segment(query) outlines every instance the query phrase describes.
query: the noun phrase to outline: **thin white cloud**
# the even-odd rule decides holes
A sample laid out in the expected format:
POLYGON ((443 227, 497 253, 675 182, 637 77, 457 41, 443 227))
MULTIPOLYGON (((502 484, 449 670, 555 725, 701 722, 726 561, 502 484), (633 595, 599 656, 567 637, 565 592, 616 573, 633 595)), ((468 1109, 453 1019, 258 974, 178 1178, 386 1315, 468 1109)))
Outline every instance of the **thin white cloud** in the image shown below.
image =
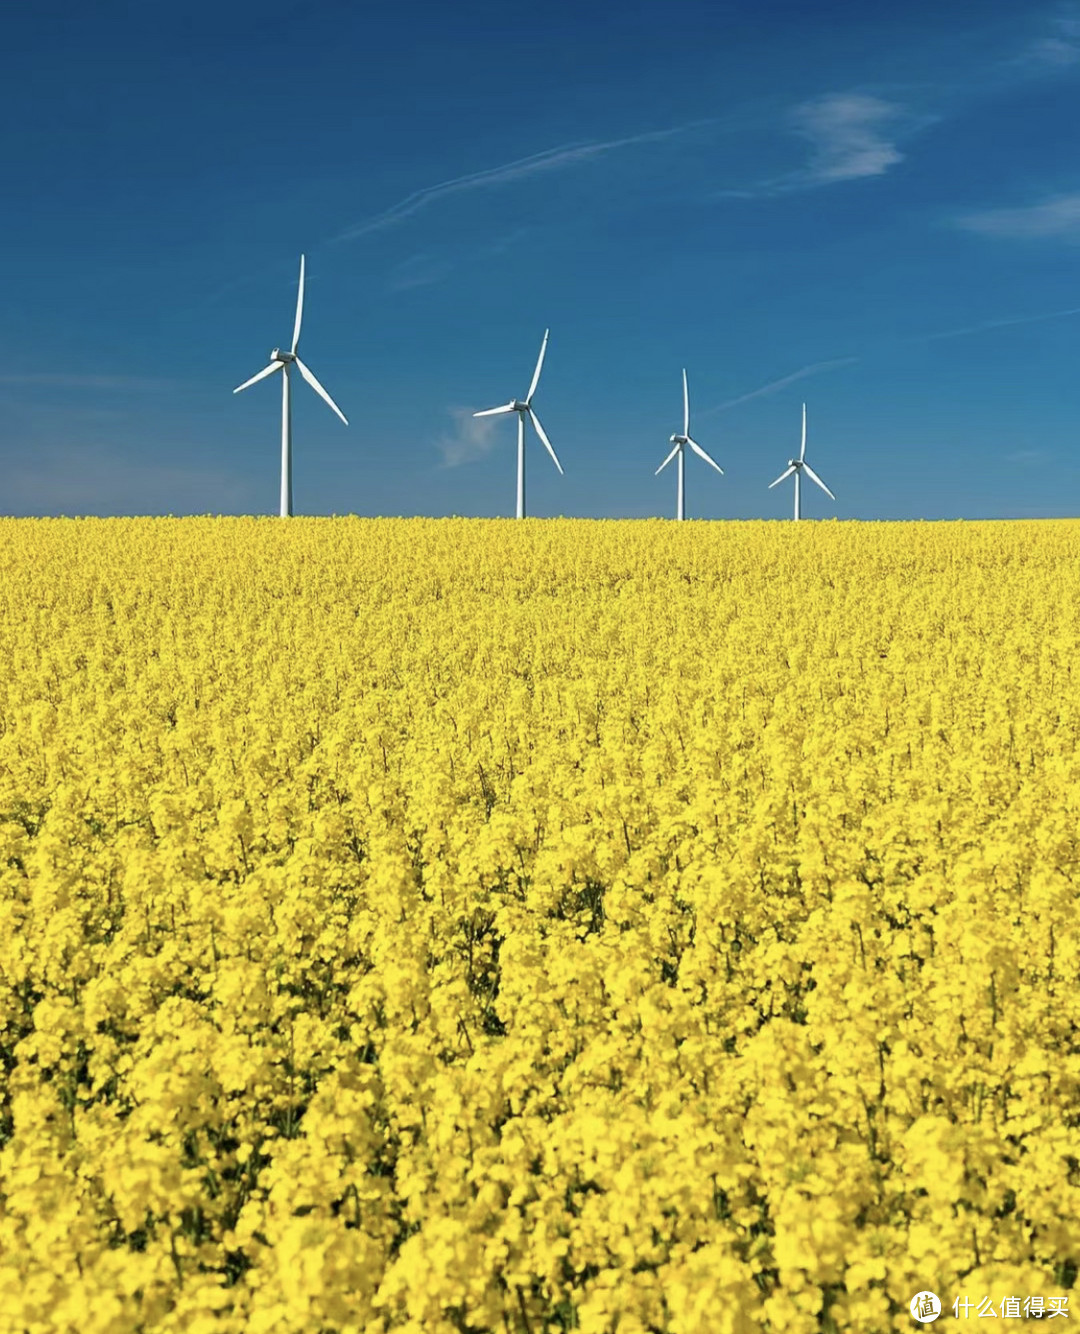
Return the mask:
POLYGON ((1030 324, 1080 315, 1080 306, 1061 310, 1030 315, 999 318, 951 330, 918 336, 908 341, 917 342, 926 342, 966 336, 1005 327, 1030 324))
POLYGON ((1010 239, 1036 239, 1051 238, 1073 241, 1080 240, 1080 192, 1053 197, 1033 205, 1011 208, 999 208, 963 215, 955 219, 956 225, 966 230, 989 236, 1010 239))
MULTIPOLYGON (((761 397, 773 394, 800 380, 826 371, 856 364, 866 359, 859 356, 845 356, 812 363, 749 392, 705 410, 697 416, 707 417, 761 397)), ((959 328, 918 335, 902 340, 904 344, 916 344, 967 336, 1012 326, 1025 325, 1080 315, 1080 306, 1054 311, 1018 316, 1002 317, 959 328)))
POLYGON ((1080 7, 1072 3, 1062 7, 1051 20, 1048 31, 1031 42, 1024 55, 1024 63, 1061 68, 1072 66, 1080 62, 1080 7))
POLYGON ((395 266, 388 276, 386 285, 389 291, 404 291, 438 283, 452 271, 453 266, 450 261, 427 252, 420 252, 407 257, 395 266))
POLYGON ((454 431, 440 437, 435 443, 443 458, 443 467, 452 468, 476 461, 488 455, 499 444, 501 435, 506 429, 506 422, 499 417, 476 418, 472 416, 474 409, 458 407, 447 409, 454 422, 454 431))
POLYGON ((832 369, 857 363, 861 359, 856 356, 847 356, 812 363, 747 393, 726 401, 702 412, 699 416, 706 417, 750 401, 779 391, 789 385, 807 377, 832 369))
POLYGON ((679 126, 606 141, 595 141, 565 145, 491 168, 459 176, 416 191, 386 210, 356 224, 334 237, 335 242, 349 240, 392 227, 441 199, 472 190, 499 186, 547 172, 556 171, 598 158, 616 150, 674 138, 711 121, 701 120, 679 126))
POLYGON ((480 253, 488 255, 501 255, 511 250, 522 241, 528 238, 535 238, 537 229, 534 225, 523 225, 515 228, 503 234, 484 247, 480 253))
POLYGON ((1076 43, 1060 37, 1046 37, 1034 41, 1030 48, 1030 54, 1037 62, 1057 66, 1066 66, 1074 64, 1080 59, 1080 48, 1076 43))
POLYGON ((897 145, 898 138, 934 123, 937 117, 912 113, 908 108, 865 93, 829 93, 799 104, 788 112, 786 126, 812 146, 811 158, 803 167, 760 181, 746 188, 724 189, 715 193, 718 198, 749 199, 770 198, 841 182, 880 176, 906 158, 897 145))
POLYGON ((1011 452, 1004 457, 1006 461, 1017 465, 1043 463, 1050 461, 1053 456, 1046 450, 1042 448, 1029 448, 1011 452))
POLYGON ((795 131, 813 144, 814 154, 807 168, 806 177, 809 182, 826 183, 881 175, 905 158, 896 145, 893 130, 901 110, 898 106, 875 97, 854 93, 826 95, 802 104, 791 113, 795 131))
POLYGON ((534 234, 535 229, 531 227, 519 227, 501 235, 489 243, 475 248, 454 250, 446 248, 418 252, 408 256, 390 270, 385 283, 389 291, 404 291, 440 283, 458 269, 505 254, 526 237, 534 234))

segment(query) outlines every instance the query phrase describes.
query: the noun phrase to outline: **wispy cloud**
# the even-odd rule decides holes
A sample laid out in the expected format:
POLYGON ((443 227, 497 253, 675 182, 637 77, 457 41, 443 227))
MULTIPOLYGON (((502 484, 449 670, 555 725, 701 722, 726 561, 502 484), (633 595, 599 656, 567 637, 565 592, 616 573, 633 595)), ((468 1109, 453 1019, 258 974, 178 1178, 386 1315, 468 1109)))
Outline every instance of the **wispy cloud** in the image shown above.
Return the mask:
POLYGON ((1024 63, 1061 68, 1080 63, 1080 7, 1071 4, 1062 7, 1051 20, 1048 29, 1030 43, 1024 54, 1024 63))
POLYGON ((758 398, 772 394, 802 379, 833 369, 857 363, 862 359, 855 356, 847 356, 812 363, 747 393, 726 401, 702 412, 699 416, 706 417, 726 410, 758 398))
POLYGON ((453 265, 449 260, 433 255, 429 252, 419 252, 407 257, 396 265, 389 273, 386 284, 388 291, 404 291, 431 285, 438 283, 452 272, 453 265))
MULTIPOLYGON (((827 371, 853 365, 865 360, 871 353, 861 356, 852 355, 828 359, 809 364, 757 388, 705 410, 697 416, 707 417, 759 398, 776 393, 801 380, 827 371)), ((917 335, 901 340, 901 344, 918 344, 973 335, 1007 327, 1026 325, 1064 318, 1080 316, 1080 306, 1053 311, 997 318, 958 328, 917 335)), ((874 355, 879 355, 890 346, 895 348, 899 345, 895 343, 874 349, 874 355)))
POLYGON ((813 144, 814 154, 805 172, 807 182, 828 183, 881 175, 905 157, 896 146, 894 130, 902 108, 872 96, 850 93, 827 95, 802 104, 791 114, 795 131, 813 144))
POLYGON ((748 188, 720 190, 716 197, 750 199, 768 198, 842 182, 882 175, 906 158, 897 145, 899 137, 932 124, 937 117, 916 115, 906 107, 865 93, 829 93, 797 105, 787 113, 786 128, 811 144, 811 157, 803 167, 760 181, 748 188))
POLYGON ((1042 448, 1026 448, 1005 455, 1005 461, 1018 465, 1049 462, 1052 456, 1047 450, 1042 448))
POLYGON ((448 411, 454 422, 454 429, 440 437, 435 443, 442 456, 444 468, 452 468, 475 461, 488 455, 498 444, 507 427, 505 421, 497 417, 473 418, 473 408, 451 407, 448 411))
POLYGON ((404 291, 433 285, 441 282, 456 270, 501 256, 514 248, 522 239, 534 235, 536 229, 532 226, 515 228, 480 246, 468 248, 426 250, 409 255, 392 268, 387 276, 386 285, 388 291, 404 291))
POLYGON ((1073 241, 1080 240, 1080 192, 1053 197, 1036 204, 1021 207, 992 209, 958 216, 954 223, 963 229, 989 236, 1012 239, 1035 239, 1052 238, 1073 241))
POLYGON ((602 157, 617 150, 675 138, 712 121, 700 120, 669 128, 605 141, 589 141, 561 146, 488 169, 459 176, 415 191, 393 206, 354 225, 334 237, 334 241, 350 240, 394 226, 440 200, 468 191, 500 186, 544 173, 561 170, 602 157))
MULTIPOLYGON (((298 282, 299 248, 294 254, 282 255, 277 260, 269 261, 261 268, 231 279, 200 297, 198 301, 185 309, 194 310, 217 304, 226 296, 244 288, 265 284, 273 290, 281 290, 287 294, 291 285, 293 303, 298 282)), ((313 285, 318 286, 322 277, 316 265, 313 272, 312 257, 315 246, 309 246, 306 251, 305 291, 309 291, 313 285)), ((288 305, 289 298, 286 294, 282 303, 290 312, 293 307, 288 305)), ((291 313, 286 317, 291 321, 291 313)))
POLYGON ((927 342, 970 335, 1005 327, 1030 324, 1080 315, 1080 306, 1060 310, 1029 315, 998 318, 951 330, 917 336, 907 341, 916 342, 927 342))
POLYGON ((524 225, 512 229, 499 236, 483 248, 481 253, 488 255, 499 255, 508 252, 525 239, 536 239, 537 229, 534 225, 524 225))

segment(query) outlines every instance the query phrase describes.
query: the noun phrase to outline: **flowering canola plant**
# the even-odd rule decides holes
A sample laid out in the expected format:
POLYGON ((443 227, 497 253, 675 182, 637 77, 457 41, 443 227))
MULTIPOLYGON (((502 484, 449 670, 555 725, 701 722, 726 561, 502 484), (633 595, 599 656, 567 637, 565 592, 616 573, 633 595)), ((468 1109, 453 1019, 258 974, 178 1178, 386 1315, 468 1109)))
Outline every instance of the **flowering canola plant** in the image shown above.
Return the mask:
POLYGON ((1080 523, 838 524, 204 518, 0 521, 0 1334, 318 1334, 713 1333, 910 1330, 909 1299, 921 1289, 1060 1300, 1076 1276, 1080 1211, 1080 523))

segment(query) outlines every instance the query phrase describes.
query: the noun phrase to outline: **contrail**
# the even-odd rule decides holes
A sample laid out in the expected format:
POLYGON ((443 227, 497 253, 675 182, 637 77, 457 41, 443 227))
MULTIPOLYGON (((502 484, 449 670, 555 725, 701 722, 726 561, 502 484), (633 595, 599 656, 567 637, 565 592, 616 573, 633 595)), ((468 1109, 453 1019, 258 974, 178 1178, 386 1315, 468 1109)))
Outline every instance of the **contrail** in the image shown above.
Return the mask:
POLYGON ((910 342, 926 342, 963 336, 1008 326, 1028 324, 1073 316, 1080 314, 1080 306, 1057 311, 1025 316, 1019 316, 997 319, 958 329, 918 336, 903 341, 910 342))
MULTIPOLYGON (((1080 315, 1080 306, 1056 311, 1023 316, 1004 317, 956 329, 913 336, 893 345, 898 346, 923 343, 965 336, 1005 327, 1030 324, 1080 315)), ((752 400, 775 392, 798 380, 827 370, 857 363, 866 357, 847 356, 813 363, 756 389, 702 412, 699 416, 706 417, 752 400)))
MULTIPOLYGON (((391 207, 337 234, 321 244, 336 244, 390 228, 439 200, 469 190, 495 186, 588 161, 618 149, 672 138, 698 127, 717 124, 716 118, 706 118, 666 129, 605 141, 589 141, 561 146, 485 170, 464 175, 416 191, 391 207)), ((211 305, 226 293, 252 281, 268 270, 264 269, 249 277, 230 280, 205 301, 211 305)))
POLYGON ((699 414, 699 417, 705 417, 777 391, 796 381, 823 371, 858 362, 862 359, 855 355, 821 361, 805 366, 783 377, 768 383, 750 392, 715 406, 699 414))
POLYGON ((696 127, 713 123, 710 119, 692 122, 664 130, 650 132, 608 141, 587 142, 565 145, 481 171, 467 174, 415 191, 397 204, 335 236, 332 240, 337 242, 354 239, 395 225, 441 198, 482 187, 494 186, 583 162, 621 148, 672 138, 696 127))

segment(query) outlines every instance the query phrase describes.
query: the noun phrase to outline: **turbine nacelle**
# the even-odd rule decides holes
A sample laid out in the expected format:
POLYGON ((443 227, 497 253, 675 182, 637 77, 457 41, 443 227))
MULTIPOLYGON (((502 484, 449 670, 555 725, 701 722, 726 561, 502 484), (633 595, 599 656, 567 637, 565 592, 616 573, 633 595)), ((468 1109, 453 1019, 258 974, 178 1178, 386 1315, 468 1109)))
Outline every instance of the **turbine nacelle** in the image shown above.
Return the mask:
POLYGON ((527 401, 515 400, 510 405, 510 409, 517 412, 525 412, 529 410, 529 404, 527 401))
POLYGON ((670 443, 684 446, 689 443, 689 439, 686 435, 673 434, 670 438, 670 443))
POLYGON ((297 361, 296 355, 290 352, 285 352, 278 348, 274 348, 270 355, 271 362, 278 362, 286 364, 297 361))

